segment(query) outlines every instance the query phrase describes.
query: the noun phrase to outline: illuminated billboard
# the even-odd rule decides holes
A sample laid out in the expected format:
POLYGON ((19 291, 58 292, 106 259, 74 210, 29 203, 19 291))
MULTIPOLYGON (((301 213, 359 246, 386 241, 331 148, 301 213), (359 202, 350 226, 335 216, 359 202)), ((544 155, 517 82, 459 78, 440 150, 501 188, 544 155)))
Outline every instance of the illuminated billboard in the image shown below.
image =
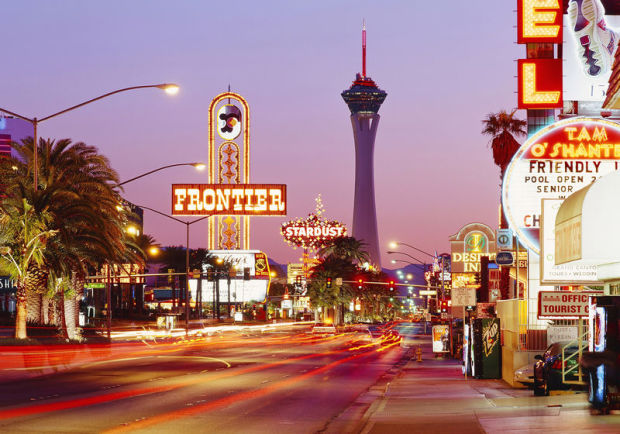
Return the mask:
POLYGON ((600 119, 580 118, 573 118, 560 121, 542 129, 527 140, 516 153, 506 171, 502 185, 502 202, 505 214, 510 226, 524 245, 539 255, 539 236, 541 212, 541 199, 564 198, 584 187, 603 175, 617 170, 620 159, 620 125, 600 119))
POLYGON ((482 223, 471 223, 464 226, 454 235, 450 236, 451 254, 452 287, 461 287, 468 286, 470 280, 474 279, 473 274, 481 272, 480 258, 487 255, 492 261, 496 254, 495 233, 489 226, 482 223), (471 278, 462 276, 463 273, 472 273, 471 278))
MULTIPOLYGON (((217 275, 213 281, 202 279, 201 284, 201 301, 209 303, 213 302, 216 291, 219 287, 219 301, 222 303, 265 302, 270 282, 270 272, 266 253, 256 250, 210 250, 209 253, 215 257, 221 259, 232 267, 232 271, 217 275), (249 279, 244 278, 247 271, 249 279)), ((198 279, 189 279, 191 300, 197 300, 198 284, 198 279)), ((202 271, 207 275, 207 267, 202 271)))
MULTIPOLYGON (((563 89, 565 101, 577 101, 588 106, 593 110, 600 110, 607 94, 608 84, 611 74, 611 68, 613 60, 613 51, 600 56, 602 61, 595 63, 584 61, 583 50, 578 37, 575 32, 567 31, 567 36, 563 48, 563 89)), ((614 38, 612 29, 620 29, 620 16, 606 16, 606 28, 614 38)), ((564 26, 570 29, 571 25, 568 14, 564 19, 564 26)), ((614 41, 614 50, 618 41, 614 41)))
POLYGON ((172 184, 172 215, 181 215, 185 216, 192 215, 232 215, 255 216, 273 216, 286 215, 286 185, 276 184, 172 184))

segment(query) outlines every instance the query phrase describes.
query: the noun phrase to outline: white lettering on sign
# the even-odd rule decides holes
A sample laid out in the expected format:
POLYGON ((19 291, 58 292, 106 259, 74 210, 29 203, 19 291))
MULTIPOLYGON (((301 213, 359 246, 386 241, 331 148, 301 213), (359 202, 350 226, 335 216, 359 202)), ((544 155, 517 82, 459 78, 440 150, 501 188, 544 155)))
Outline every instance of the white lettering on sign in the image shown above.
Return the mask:
POLYGON ((521 242, 534 253, 540 254, 541 199, 563 199, 608 173, 618 170, 620 161, 620 127, 615 123, 599 119, 578 118, 562 120, 540 130, 529 138, 517 151, 506 171, 503 179, 502 202, 507 219, 521 242))
POLYGON ((254 185, 242 184, 233 185, 227 184, 192 184, 190 185, 172 185, 172 192, 173 203, 172 210, 172 215, 286 215, 286 185, 258 184, 254 185))
POLYGON ((573 292, 551 291, 541 291, 539 294, 538 305, 539 309, 538 314, 538 319, 552 319, 571 318, 586 317, 589 313, 589 297, 595 295, 599 295, 603 292, 573 292))

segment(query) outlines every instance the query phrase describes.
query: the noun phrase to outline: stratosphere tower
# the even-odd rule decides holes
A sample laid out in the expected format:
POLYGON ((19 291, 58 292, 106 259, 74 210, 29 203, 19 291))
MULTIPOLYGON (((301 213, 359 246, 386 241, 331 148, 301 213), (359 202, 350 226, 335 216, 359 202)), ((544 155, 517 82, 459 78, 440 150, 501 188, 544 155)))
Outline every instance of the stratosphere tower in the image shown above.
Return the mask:
POLYGON ((366 75, 366 31, 364 23, 362 31, 362 74, 356 74, 356 78, 351 87, 340 94, 350 109, 355 147, 355 189, 353 219, 352 236, 365 244, 365 248, 368 252, 371 264, 381 269, 381 263, 377 225, 374 183, 374 149, 375 139, 380 117, 378 112, 387 95, 385 91, 379 89, 373 80, 366 75))

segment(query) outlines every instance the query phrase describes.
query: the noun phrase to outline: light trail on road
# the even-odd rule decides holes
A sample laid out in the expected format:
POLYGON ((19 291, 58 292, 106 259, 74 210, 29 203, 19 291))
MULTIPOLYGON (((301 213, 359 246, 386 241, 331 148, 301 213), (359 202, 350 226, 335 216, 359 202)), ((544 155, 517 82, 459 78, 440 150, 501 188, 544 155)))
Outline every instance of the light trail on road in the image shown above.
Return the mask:
POLYGON ((292 378, 286 379, 258 389, 237 393, 233 395, 190 407, 172 411, 146 419, 128 423, 123 426, 103 431, 106 434, 113 434, 133 431, 150 427, 164 423, 173 421, 179 418, 188 417, 199 413, 203 413, 242 401, 259 398, 275 392, 287 387, 303 381, 330 370, 340 365, 365 356, 371 355, 374 352, 364 352, 364 353, 352 355, 342 359, 335 361, 292 378))
MULTIPOLYGON (((181 388, 246 374, 266 370, 278 366, 290 364, 303 360, 340 354, 348 352, 349 348, 310 354, 243 368, 234 368, 230 371, 211 374, 203 380, 197 381, 195 379, 182 381, 176 384, 162 386, 137 388, 120 392, 113 392, 85 398, 81 398, 51 403, 29 405, 12 409, 0 410, 0 420, 4 420, 53 412, 101 404, 144 395, 173 391, 181 388)), ((199 346, 199 342, 193 342, 186 345, 178 345, 173 348, 150 351, 148 355, 141 358, 157 357, 167 353, 176 352, 189 347, 199 346)), ((350 356, 342 360, 347 361, 365 355, 373 354, 369 351, 361 354, 350 356)), ((329 341, 332 337, 325 338, 321 337, 315 341, 329 341)), ((334 362, 326 366, 336 366, 340 363, 334 362)), ((119 360, 113 359, 105 362, 112 363, 119 360)), ((283 384, 291 384, 292 378, 283 384)), ((175 357, 182 358, 187 356, 180 355, 175 357)), ((323 367, 319 372, 323 372, 323 367)), ((227 362, 217 359, 221 362, 227 362)))

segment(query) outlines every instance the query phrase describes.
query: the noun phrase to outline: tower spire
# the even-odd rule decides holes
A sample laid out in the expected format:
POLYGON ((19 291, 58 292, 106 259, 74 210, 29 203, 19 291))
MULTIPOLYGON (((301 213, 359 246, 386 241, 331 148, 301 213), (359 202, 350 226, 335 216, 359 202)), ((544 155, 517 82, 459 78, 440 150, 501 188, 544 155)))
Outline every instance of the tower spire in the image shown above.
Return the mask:
POLYGON ((363 19, 362 38, 362 77, 366 78, 366 34, 365 19, 363 19))

